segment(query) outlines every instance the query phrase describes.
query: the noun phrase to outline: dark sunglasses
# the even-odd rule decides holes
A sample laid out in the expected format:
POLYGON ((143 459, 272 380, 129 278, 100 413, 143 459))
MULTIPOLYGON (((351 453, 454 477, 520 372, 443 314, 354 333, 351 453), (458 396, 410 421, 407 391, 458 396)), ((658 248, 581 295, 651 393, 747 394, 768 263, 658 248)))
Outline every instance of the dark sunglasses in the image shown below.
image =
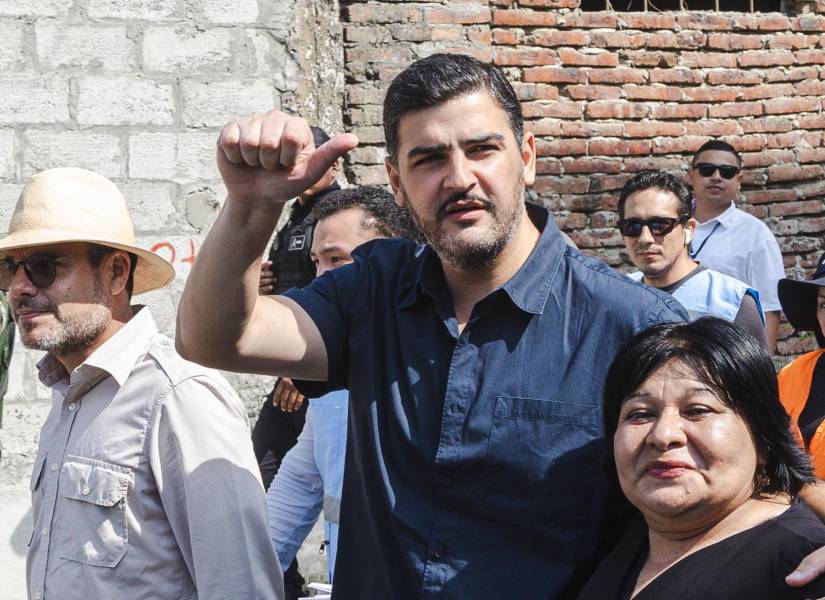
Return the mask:
POLYGON ((727 180, 731 179, 739 173, 741 169, 739 167, 730 165, 720 165, 712 163, 706 163, 702 162, 695 165, 695 167, 701 176, 706 178, 711 176, 718 170, 721 177, 727 180))
MULTIPOLYGON (((47 288, 53 284, 56 278, 59 259, 73 254, 65 254, 59 257, 46 254, 35 254, 22 261, 15 261, 8 257, 4 257, 0 263, 0 289, 7 291, 19 267, 23 267, 24 273, 31 283, 38 288, 47 288)), ((85 254, 84 252, 74 254, 85 254)))
POLYGON ((647 226, 653 235, 665 235, 671 232, 677 224, 684 223, 688 218, 684 216, 678 218, 656 217, 649 219, 641 219, 635 218, 623 219, 619 221, 617 226, 620 232, 623 236, 636 238, 640 236, 645 226, 647 226))

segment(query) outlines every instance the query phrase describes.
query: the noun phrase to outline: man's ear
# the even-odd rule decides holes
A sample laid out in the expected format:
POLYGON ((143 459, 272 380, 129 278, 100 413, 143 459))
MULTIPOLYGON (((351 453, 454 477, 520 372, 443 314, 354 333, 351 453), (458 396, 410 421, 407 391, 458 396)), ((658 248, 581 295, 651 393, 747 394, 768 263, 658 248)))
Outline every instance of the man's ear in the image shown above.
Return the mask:
POLYGON ((686 221, 684 225, 685 231, 685 245, 689 245, 693 238, 693 237, 697 223, 695 218, 691 218, 686 221))
POLYGON ((387 170, 389 182, 391 187, 397 204, 401 207, 405 207, 405 201, 404 196, 401 190, 401 185, 398 172, 396 168, 389 157, 385 157, 385 166, 387 170))
POLYGON ((110 293, 114 296, 119 294, 125 291, 129 276, 132 259, 127 252, 120 250, 114 250, 107 259, 110 266, 110 271, 111 275, 109 283, 110 287, 110 293))
POLYGON ((524 131, 521 151, 521 155, 523 166, 523 177, 525 185, 529 187, 535 182, 536 164, 536 157, 535 138, 533 132, 529 131, 524 131))

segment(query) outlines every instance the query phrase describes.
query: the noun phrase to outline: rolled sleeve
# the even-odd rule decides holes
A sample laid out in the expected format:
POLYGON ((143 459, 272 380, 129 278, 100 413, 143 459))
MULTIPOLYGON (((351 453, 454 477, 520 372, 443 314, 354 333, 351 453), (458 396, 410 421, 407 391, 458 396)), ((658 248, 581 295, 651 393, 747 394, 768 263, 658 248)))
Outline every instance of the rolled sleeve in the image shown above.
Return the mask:
POLYGON ((307 287, 287 291, 285 295, 297 303, 305 310, 317 327, 325 344, 328 360, 328 378, 326 382, 292 380, 301 393, 309 397, 318 397, 334 390, 346 388, 348 380, 348 314, 355 301, 354 294, 363 290, 362 273, 366 267, 362 261, 356 258, 355 262, 326 273, 316 279, 307 287))
POLYGON ((176 540, 201 599, 252 598, 266 600, 283 598, 282 575, 269 537, 265 498, 253 452, 246 415, 240 401, 225 381, 205 375, 188 378, 172 387, 157 407, 149 444, 149 457, 163 505, 176 540))

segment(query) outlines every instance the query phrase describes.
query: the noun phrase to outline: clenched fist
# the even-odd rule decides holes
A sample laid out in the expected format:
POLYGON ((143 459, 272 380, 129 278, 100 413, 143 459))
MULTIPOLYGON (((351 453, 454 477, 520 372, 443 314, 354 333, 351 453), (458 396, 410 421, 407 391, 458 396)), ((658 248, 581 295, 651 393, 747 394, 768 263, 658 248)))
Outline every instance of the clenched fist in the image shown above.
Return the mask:
POLYGON ((337 135, 319 148, 315 148, 310 127, 304 119, 277 111, 272 111, 266 115, 245 117, 231 122, 224 127, 218 140, 217 161, 219 170, 227 188, 229 201, 261 205, 266 203, 279 204, 299 195, 318 181, 339 157, 358 145, 357 136, 348 133, 337 135))

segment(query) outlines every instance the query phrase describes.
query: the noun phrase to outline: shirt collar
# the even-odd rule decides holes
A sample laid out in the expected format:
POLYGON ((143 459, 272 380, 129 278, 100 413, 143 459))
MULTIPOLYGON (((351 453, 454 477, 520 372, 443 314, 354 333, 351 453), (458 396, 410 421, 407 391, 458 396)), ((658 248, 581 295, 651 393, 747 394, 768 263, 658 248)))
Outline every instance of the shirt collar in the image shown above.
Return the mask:
POLYGON ((730 227, 734 225, 736 220, 737 212, 734 202, 731 202, 730 206, 723 212, 717 216, 701 224, 706 226, 706 225, 714 222, 718 222, 724 227, 730 227))
MULTIPOLYGON (((75 373, 80 374, 90 369, 108 373, 120 386, 124 384, 138 360, 146 351, 157 332, 157 328, 148 306, 134 306, 134 316, 110 338, 92 353, 72 374, 73 382, 75 373)), ((52 387, 60 381, 67 378, 68 374, 62 364, 51 354, 47 354, 37 364, 39 378, 43 384, 52 387)))
MULTIPOLYGON (((501 286, 500 290, 507 294, 515 306, 527 313, 539 314, 543 312, 550 290, 562 258, 567 248, 567 244, 546 208, 527 202, 528 216, 542 233, 535 247, 525 262, 511 279, 501 286)), ((432 298, 438 306, 443 299, 447 289, 440 260, 429 245, 420 252, 415 283, 402 297, 399 306, 408 307, 416 303, 422 291, 432 298)))

